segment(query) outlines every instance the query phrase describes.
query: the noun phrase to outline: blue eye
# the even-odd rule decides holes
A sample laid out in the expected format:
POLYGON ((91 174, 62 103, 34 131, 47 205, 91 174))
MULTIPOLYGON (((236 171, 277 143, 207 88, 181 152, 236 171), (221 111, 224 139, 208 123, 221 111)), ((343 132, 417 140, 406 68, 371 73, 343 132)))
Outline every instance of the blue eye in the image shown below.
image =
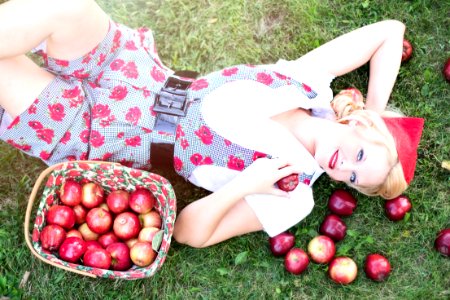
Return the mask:
POLYGON ((362 149, 358 152, 357 157, 357 161, 361 161, 364 155, 364 150, 362 149))
POLYGON ((352 172, 350 179, 350 181, 353 185, 356 181, 356 176, 355 172, 352 172))

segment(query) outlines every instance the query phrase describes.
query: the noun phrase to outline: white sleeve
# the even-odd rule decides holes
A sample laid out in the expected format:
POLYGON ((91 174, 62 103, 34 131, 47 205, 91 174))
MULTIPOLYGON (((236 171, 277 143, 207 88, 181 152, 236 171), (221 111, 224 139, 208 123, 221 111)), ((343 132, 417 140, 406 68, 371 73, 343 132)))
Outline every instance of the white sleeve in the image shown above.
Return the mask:
POLYGON ((283 232, 295 225, 309 215, 314 207, 314 203, 312 190, 310 187, 300 183, 295 190, 289 193, 290 197, 289 198, 263 194, 253 195, 245 197, 245 200, 255 213, 262 225, 264 230, 271 237, 283 232))
MULTIPOLYGON (((313 208, 314 204, 312 188, 302 183, 300 183, 294 191, 290 192, 289 198, 265 194, 256 194, 245 197, 246 201, 253 211, 269 236, 274 236, 286 230, 295 225, 309 215, 313 208)), ((223 167, 208 165, 203 165, 196 168, 189 178, 190 182, 196 185, 204 188, 210 191, 215 191, 235 177, 235 176, 241 172, 223 167)), ((318 170, 317 177, 321 174, 318 170)))

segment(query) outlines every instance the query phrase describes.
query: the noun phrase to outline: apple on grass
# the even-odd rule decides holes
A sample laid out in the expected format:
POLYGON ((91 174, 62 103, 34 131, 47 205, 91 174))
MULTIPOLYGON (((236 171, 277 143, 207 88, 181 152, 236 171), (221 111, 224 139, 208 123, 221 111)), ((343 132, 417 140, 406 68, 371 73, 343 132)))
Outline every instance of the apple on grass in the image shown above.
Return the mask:
POLYGON ((446 79, 446 81, 450 83, 450 58, 448 58, 445 63, 442 71, 445 79, 446 79))
POLYGON ((405 39, 403 41, 403 46, 401 62, 405 62, 409 61, 412 55, 413 49, 413 48, 409 40, 405 39))
POLYGON ((364 267, 365 272, 368 278, 378 282, 383 281, 388 277, 391 271, 391 266, 389 260, 385 257, 377 253, 373 253, 366 256, 364 267))
POLYGON ((443 229, 438 233, 436 238, 434 244, 435 249, 443 255, 449 257, 450 255, 450 228, 447 228, 443 229))
POLYGON ((106 249, 100 248, 102 249, 96 248, 95 249, 91 249, 87 250, 86 251, 83 256, 83 264, 86 266, 95 268, 108 269, 110 268, 112 259, 110 254, 106 249))
POLYGON ((139 214, 144 214, 151 211, 154 206, 155 206, 156 200, 156 199, 152 193, 148 190, 144 188, 139 188, 130 193, 129 205, 131 209, 135 212, 139 214))
POLYGON ((343 189, 336 189, 330 196, 328 202, 328 207, 331 212, 339 216, 343 217, 352 215, 357 205, 357 201, 352 194, 347 191, 343 189))
POLYGON ((269 237, 269 246, 271 251, 274 256, 281 256, 286 254, 290 249, 294 247, 295 242, 295 238, 294 234, 288 231, 279 234, 273 237, 269 237))
POLYGON ((393 221, 397 221, 401 220, 405 217, 406 213, 410 211, 412 206, 411 202, 410 201, 407 196, 401 195, 393 199, 385 201, 385 211, 388 218, 393 221))
POLYGON ((155 260, 157 253, 153 250, 152 245, 151 243, 147 242, 140 242, 138 241, 131 247, 130 252, 130 257, 133 263, 138 266, 140 267, 144 267, 148 266, 155 260))
POLYGON ((111 211, 116 214, 118 214, 125 211, 129 208, 129 203, 130 195, 127 191, 123 190, 115 190, 108 194, 108 195, 106 199, 106 203, 111 211))
POLYGON ((309 264, 309 258, 306 252, 303 250, 299 248, 294 247, 289 250, 286 255, 284 259, 284 261, 285 269, 289 272, 293 274, 298 275, 305 271, 309 264))
POLYGON ((93 182, 88 182, 82 185, 82 192, 81 203, 87 208, 91 208, 98 207, 102 202, 103 204, 104 196, 104 191, 102 187, 97 184, 93 182))
POLYGON ((298 174, 291 174, 278 180, 276 184, 281 190, 288 192, 295 190, 295 189, 299 183, 299 181, 298 174))
POLYGON ((60 192, 60 199, 63 204, 70 206, 75 206, 80 204, 81 202, 82 187, 81 184, 74 180, 68 179, 61 185, 60 192))
POLYGON ((58 252, 61 259, 65 260, 65 261, 74 263, 76 262, 82 257, 86 250, 86 246, 85 241, 77 237, 69 237, 64 240, 60 247, 58 252))
POLYGON ((110 254, 112 259, 111 264, 111 268, 114 270, 122 271, 127 270, 131 267, 132 263, 131 259, 130 258, 130 249, 125 243, 121 242, 116 242, 118 243, 114 243, 107 246, 106 249, 110 254))
POLYGON ((335 241, 341 241, 346 235, 346 231, 347 227, 344 221, 338 216, 333 214, 330 214, 326 216, 324 220, 321 224, 319 230, 320 233, 327 236, 331 238, 335 241))
POLYGON ((343 256, 339 256, 341 257, 336 257, 330 262, 328 270, 329 275, 332 280, 337 283, 342 284, 348 284, 352 282, 356 279, 358 271, 356 263, 350 258, 343 256))
POLYGON ((335 244, 333 240, 329 237, 324 235, 318 235, 311 240, 308 244, 308 253, 311 258, 311 260, 317 263, 321 264, 325 264, 331 261, 335 254, 336 250, 335 244))
POLYGON ((48 210, 46 216, 46 220, 48 224, 55 224, 59 225, 65 229, 68 230, 72 228, 75 224, 75 214, 72 208, 68 206, 64 205, 52 205, 48 210))
POLYGON ((40 240, 42 248, 47 250, 52 251, 58 250, 61 245, 66 238, 66 232, 62 226, 54 224, 50 224, 45 226, 42 230, 40 234, 40 240))
POLYGON ((108 211, 104 209, 99 207, 95 207, 88 211, 86 218, 86 222, 91 230, 96 233, 99 234, 103 234, 109 231, 113 223, 113 219, 111 213, 108 211))

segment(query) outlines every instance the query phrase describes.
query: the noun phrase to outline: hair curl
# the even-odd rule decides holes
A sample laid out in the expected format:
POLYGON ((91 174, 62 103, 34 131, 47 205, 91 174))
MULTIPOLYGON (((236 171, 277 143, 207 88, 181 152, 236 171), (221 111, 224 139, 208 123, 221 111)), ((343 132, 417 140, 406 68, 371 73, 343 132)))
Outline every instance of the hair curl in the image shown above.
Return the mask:
MULTIPOLYGON (((360 192, 369 196, 380 196, 386 199, 392 199, 402 194, 407 189, 408 185, 405 179, 402 167, 398 157, 395 141, 384 122, 381 115, 375 112, 364 109, 364 103, 362 97, 358 99, 351 97, 344 91, 336 95, 331 104, 337 116, 337 122, 342 123, 356 122, 359 126, 357 127, 365 137, 375 144, 382 145, 386 148, 388 155, 388 162, 391 168, 386 178, 380 185, 374 186, 360 186, 348 184, 360 192)), ((382 115, 391 116, 398 116, 399 114, 395 112, 387 112, 382 115)))

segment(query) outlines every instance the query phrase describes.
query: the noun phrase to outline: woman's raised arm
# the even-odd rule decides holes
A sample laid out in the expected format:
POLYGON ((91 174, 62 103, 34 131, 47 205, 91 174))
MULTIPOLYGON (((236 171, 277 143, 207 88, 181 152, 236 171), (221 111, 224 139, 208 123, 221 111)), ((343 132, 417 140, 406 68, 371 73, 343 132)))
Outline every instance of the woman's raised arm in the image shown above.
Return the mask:
POLYGON ((311 64, 336 76, 340 76, 352 71, 370 61, 370 74, 366 104, 366 108, 376 111, 380 113, 384 111, 396 80, 401 62, 402 48, 405 25, 398 21, 394 20, 387 20, 365 26, 340 36, 315 49, 298 59, 299 63, 311 64))

